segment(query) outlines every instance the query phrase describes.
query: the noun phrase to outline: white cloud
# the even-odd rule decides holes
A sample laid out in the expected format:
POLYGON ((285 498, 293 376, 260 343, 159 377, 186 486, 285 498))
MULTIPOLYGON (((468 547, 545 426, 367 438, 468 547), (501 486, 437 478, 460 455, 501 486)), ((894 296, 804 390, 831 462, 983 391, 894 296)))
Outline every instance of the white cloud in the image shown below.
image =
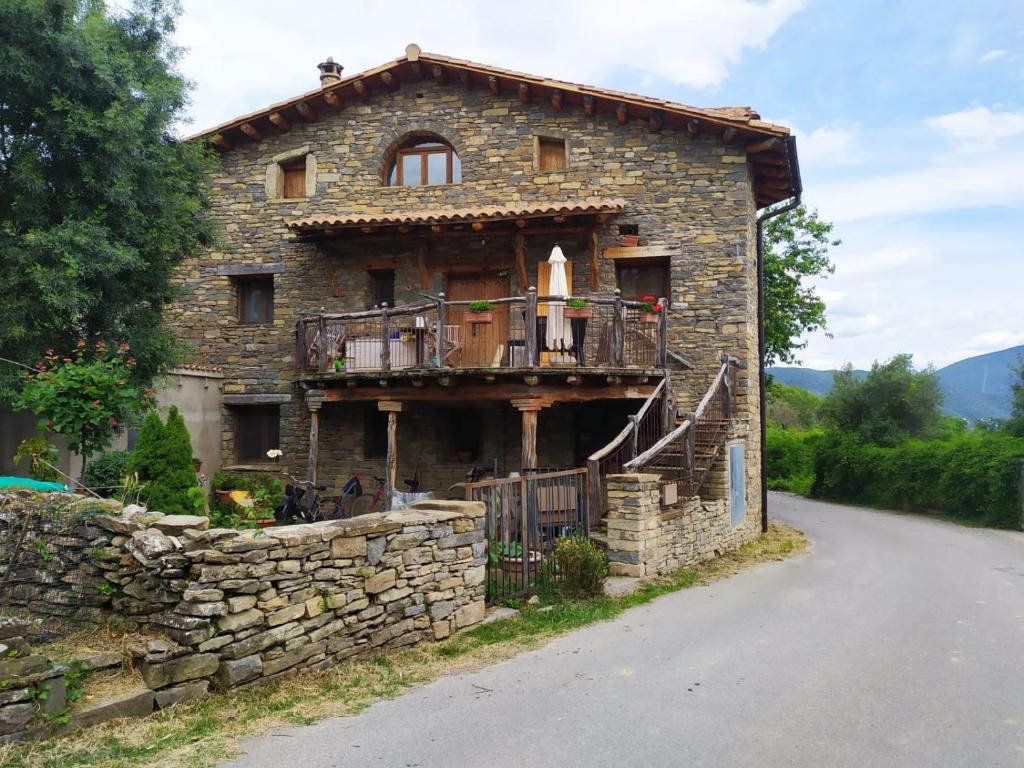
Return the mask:
POLYGON ((979 106, 974 108, 925 119, 926 125, 937 130, 947 138, 956 141, 990 143, 1024 134, 1024 110, 995 112, 984 106, 979 106))
POLYGON ((805 166, 837 166, 854 165, 863 161, 864 153, 859 144, 860 127, 856 125, 850 126, 822 126, 809 133, 794 129, 798 142, 798 148, 801 164, 805 166))
POLYGON ((981 56, 978 60, 979 63, 987 63, 1005 58, 1009 55, 1008 51, 1004 49, 994 49, 981 56))
POLYGON ((907 243, 909 244, 887 246, 880 249, 858 254, 843 253, 841 262, 837 267, 837 272, 842 276, 850 276, 862 274, 877 274, 908 266, 919 266, 930 263, 935 255, 933 248, 921 243, 907 243))
POLYGON ((538 0, 520 0, 511 13, 491 13, 472 0, 454 0, 440 6, 408 1, 327 3, 297 0, 284 5, 273 0, 249 0, 242 11, 233 3, 185 0, 176 40, 189 49, 182 61, 183 72, 196 83, 191 131, 202 129, 318 86, 316 64, 331 55, 351 73, 403 56, 406 44, 416 42, 425 50, 551 77, 600 85, 617 73, 628 72, 639 83, 659 80, 706 90, 720 84, 748 51, 762 50, 783 23, 801 8, 807 0, 720 0, 713 4, 698 0, 657 0, 644 4, 642 11, 612 0, 569 0, 557 3, 538 0))

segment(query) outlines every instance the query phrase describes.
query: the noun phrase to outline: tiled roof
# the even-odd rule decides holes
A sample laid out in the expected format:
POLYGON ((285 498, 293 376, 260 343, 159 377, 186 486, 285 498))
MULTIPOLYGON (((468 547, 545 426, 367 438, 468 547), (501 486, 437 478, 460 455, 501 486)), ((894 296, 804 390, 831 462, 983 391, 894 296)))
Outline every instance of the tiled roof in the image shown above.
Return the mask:
POLYGON ((584 198, 578 200, 562 202, 518 203, 499 206, 479 206, 456 208, 427 208, 403 212, 392 212, 374 215, 361 212, 316 215, 286 222, 289 228, 296 231, 329 228, 341 228, 363 226, 424 225, 557 216, 570 216, 620 212, 626 205, 624 200, 617 198, 584 198))

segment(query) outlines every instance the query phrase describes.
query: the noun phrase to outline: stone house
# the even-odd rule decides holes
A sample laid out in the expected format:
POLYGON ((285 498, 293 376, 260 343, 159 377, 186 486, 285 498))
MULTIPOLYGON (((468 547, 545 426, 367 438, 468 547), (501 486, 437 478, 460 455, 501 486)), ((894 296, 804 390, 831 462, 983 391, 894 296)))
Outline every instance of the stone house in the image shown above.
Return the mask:
POLYGON ((730 401, 704 475, 691 492, 731 500, 733 524, 753 532, 760 517, 757 214, 768 206, 794 197, 800 187, 795 145, 786 128, 763 121, 751 108, 705 109, 543 78, 422 52, 411 44, 403 57, 350 77, 331 59, 319 65, 321 87, 197 134, 219 150, 221 163, 212 188, 212 215, 221 227, 220 244, 181 266, 177 279, 183 292, 168 321, 194 350, 195 363, 222 370, 222 464, 241 470, 281 470, 339 488, 353 472, 398 486, 411 477, 439 495, 476 465, 497 466, 499 474, 528 469, 594 466, 607 474, 659 442, 713 385, 727 387, 730 401), (554 246, 564 253, 569 294, 587 299, 582 316, 568 319, 563 296, 549 296, 554 246), (643 297, 652 295, 665 309, 649 318, 643 297), (469 303, 485 299, 493 306, 483 315, 472 312, 469 303), (283 451, 279 464, 268 464, 267 449, 283 451), (628 424, 633 437, 614 442, 628 424))

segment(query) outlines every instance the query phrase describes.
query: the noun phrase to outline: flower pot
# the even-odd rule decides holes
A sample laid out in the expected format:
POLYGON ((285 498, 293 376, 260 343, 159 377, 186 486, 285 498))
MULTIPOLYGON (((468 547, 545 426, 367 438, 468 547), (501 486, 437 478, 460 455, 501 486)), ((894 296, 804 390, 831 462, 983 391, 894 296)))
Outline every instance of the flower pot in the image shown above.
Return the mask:
POLYGON ((639 235, 619 235, 618 240, 621 247, 636 247, 639 243, 639 235))
POLYGON ((493 311, 488 311, 484 312, 467 312, 466 317, 467 321, 472 324, 489 324, 493 322, 493 311))
POLYGON ((565 307, 563 311, 564 317, 568 319, 590 319, 593 315, 593 307, 586 306, 588 307, 565 307))
POLYGON ((269 518, 265 519, 260 519, 256 520, 256 526, 260 529, 264 529, 272 527, 276 524, 276 520, 273 518, 269 518))
POLYGON ((641 313, 640 318, 642 323, 657 324, 660 320, 661 316, 660 313, 641 313))
MULTIPOLYGON (((507 576, 517 579, 522 579, 524 572, 522 557, 502 556, 502 568, 507 576)), ((528 554, 528 565, 530 577, 536 577, 537 569, 543 557, 542 553, 538 551, 530 551, 528 554)))

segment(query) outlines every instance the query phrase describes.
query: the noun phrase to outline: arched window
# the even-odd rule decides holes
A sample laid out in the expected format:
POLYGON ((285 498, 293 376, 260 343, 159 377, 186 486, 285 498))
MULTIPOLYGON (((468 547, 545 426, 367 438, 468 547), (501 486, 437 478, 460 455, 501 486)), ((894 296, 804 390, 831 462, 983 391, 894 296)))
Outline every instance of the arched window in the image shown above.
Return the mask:
POLYGON ((452 146, 438 137, 419 137, 400 146, 396 151, 388 172, 387 182, 389 186, 440 185, 462 182, 461 162, 458 155, 452 146))

